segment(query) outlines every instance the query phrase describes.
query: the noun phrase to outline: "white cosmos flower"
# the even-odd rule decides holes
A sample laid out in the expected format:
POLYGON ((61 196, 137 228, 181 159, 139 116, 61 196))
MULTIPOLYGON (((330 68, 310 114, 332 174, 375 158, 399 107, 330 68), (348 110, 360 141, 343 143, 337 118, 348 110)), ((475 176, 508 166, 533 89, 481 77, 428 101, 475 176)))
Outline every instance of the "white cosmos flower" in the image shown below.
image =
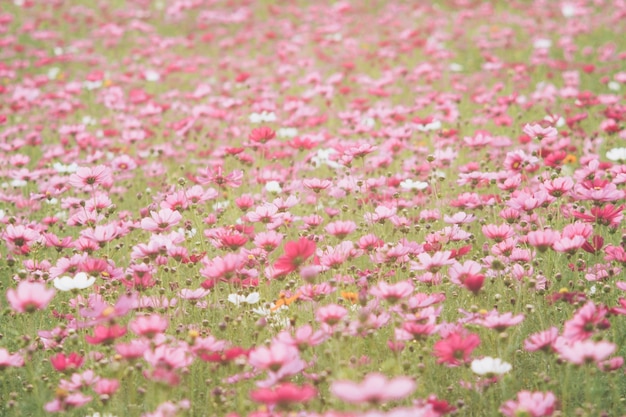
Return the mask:
POLYGON ((400 188, 404 189, 405 190, 423 190, 427 188, 428 188, 428 183, 420 181, 414 181, 410 179, 404 179, 400 184, 400 188))
POLYGON ((282 189, 279 182, 277 181, 268 181, 265 186, 266 191, 274 193, 278 193, 282 192, 282 189))
POLYGON ((264 111, 260 113, 254 113, 250 114, 249 119, 250 122, 253 123, 272 122, 276 121, 276 116, 274 112, 270 112, 264 111))
POLYGON ((60 163, 56 162, 53 165, 53 169, 57 171, 59 173, 73 173, 77 171, 79 167, 76 163, 73 163, 69 165, 64 165, 60 163))
POLYGON ((58 277, 53 280, 54 287, 61 291, 69 291, 83 289, 90 287, 94 283, 96 278, 88 275, 84 272, 78 272, 73 278, 68 276, 58 277))
POLYGON ((485 357, 482 359, 476 359, 471 362, 471 368, 473 372, 479 375, 494 376, 503 374, 509 372, 512 368, 511 364, 505 362, 498 358, 485 357))
POLYGON ((417 130, 422 132, 435 131, 440 130, 442 126, 441 122, 437 120, 434 120, 429 123, 423 124, 416 124, 415 126, 417 130))
POLYGON ((626 148, 613 148, 606 153, 606 156, 609 160, 614 161, 626 161, 626 148))
POLYGON ((260 296, 258 292, 253 292, 246 296, 239 294, 230 294, 228 297, 228 301, 232 303, 237 306, 239 306, 243 303, 250 304, 255 304, 259 302, 260 296))
POLYGON ((285 127, 277 130, 277 136, 281 138, 291 138, 297 136, 298 132, 299 131, 295 128, 291 127, 285 127))
POLYGON ((147 82, 148 81, 155 82, 160 80, 160 75, 157 71, 153 70, 147 70, 144 72, 144 76, 147 82))

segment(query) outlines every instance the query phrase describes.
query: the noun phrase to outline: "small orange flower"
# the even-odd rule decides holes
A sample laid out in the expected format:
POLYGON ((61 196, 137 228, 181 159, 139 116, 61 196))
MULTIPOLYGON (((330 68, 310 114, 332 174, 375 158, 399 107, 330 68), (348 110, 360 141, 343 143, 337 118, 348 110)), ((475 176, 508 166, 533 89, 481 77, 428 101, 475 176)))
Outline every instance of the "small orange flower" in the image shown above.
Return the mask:
POLYGON ((564 163, 567 164, 574 164, 577 162, 577 158, 576 156, 572 154, 568 154, 564 159, 564 163))
POLYGON ((342 291, 341 290, 340 294, 342 298, 347 300, 351 302, 352 304, 356 304, 358 301, 358 295, 356 292, 342 291))
POLYGON ((277 310, 284 305, 284 306, 288 306, 294 302, 300 297, 300 293, 296 293, 296 294, 290 297, 289 297, 283 292, 281 292, 278 299, 274 302, 274 306, 269 310, 273 311, 277 310))

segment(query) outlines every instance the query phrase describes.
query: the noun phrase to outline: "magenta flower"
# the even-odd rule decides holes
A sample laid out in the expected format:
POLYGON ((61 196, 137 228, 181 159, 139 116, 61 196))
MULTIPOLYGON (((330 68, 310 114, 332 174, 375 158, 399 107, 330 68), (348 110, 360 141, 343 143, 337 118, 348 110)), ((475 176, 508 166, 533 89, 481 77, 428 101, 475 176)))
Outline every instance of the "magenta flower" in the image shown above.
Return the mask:
POLYGON ((369 373, 361 383, 349 381, 334 381, 331 385, 330 390, 333 395, 344 401, 356 404, 369 403, 376 404, 403 399, 414 391, 416 387, 415 382, 410 378, 402 376, 390 379, 379 373, 369 373))
POLYGON ((7 292, 7 298, 12 308, 16 311, 22 313, 27 312, 31 312, 45 308, 51 301, 55 294, 55 290, 51 289, 47 289, 45 284, 40 282, 21 281, 18 285, 17 289, 9 289, 7 292))
POLYGON ((284 406, 294 403, 303 403, 311 400, 317 395, 317 391, 313 386, 305 385, 300 387, 291 383, 283 383, 272 389, 270 388, 262 388, 255 390, 250 393, 250 396, 253 401, 271 406, 279 405, 284 406))

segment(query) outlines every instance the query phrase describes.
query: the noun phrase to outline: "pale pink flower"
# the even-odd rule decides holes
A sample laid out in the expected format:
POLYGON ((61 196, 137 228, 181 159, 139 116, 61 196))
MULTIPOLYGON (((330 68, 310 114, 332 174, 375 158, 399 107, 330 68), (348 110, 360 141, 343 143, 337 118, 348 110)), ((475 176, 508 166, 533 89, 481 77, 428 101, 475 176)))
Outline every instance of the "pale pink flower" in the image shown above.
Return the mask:
POLYGON ((168 326, 168 319, 157 314, 152 314, 147 316, 141 316, 137 317, 129 323, 129 328, 136 334, 140 336, 144 336, 148 338, 152 338, 157 335, 164 332, 168 326))
POLYGON ((560 342, 557 341, 556 346, 560 358, 573 364, 580 365, 591 362, 598 363, 607 359, 610 355, 614 353, 617 347, 615 344, 603 340, 598 342, 589 339, 580 341, 570 342, 564 340, 560 342))
POLYGON ((22 356, 18 353, 10 354, 8 350, 4 348, 0 348, 0 370, 7 367, 20 367, 24 365, 24 360, 22 356))
POLYGON ((166 208, 161 208, 158 212, 152 211, 150 213, 151 217, 146 217, 141 220, 141 228, 144 230, 159 233, 168 231, 182 220, 182 215, 177 211, 166 208))
POLYGON ((383 299, 391 303, 394 303, 400 300, 409 296, 413 292, 414 288, 410 282, 406 281, 400 281, 394 284, 389 284, 381 280, 377 285, 370 290, 370 294, 371 294, 380 299, 383 299))
POLYGON ((87 191, 93 191, 100 185, 106 188, 110 188, 113 184, 113 177, 111 168, 101 165, 94 167, 81 167, 74 173, 70 177, 68 183, 73 187, 87 191))
POLYGON ((554 344, 557 340, 559 332, 557 327, 551 327, 550 329, 536 333, 530 335, 524 342, 524 347, 526 350, 531 352, 539 350, 548 351, 554 351, 554 344))
POLYGON ((349 381, 334 381, 331 385, 330 390, 333 395, 342 400, 350 403, 359 404, 364 403, 379 404, 391 401, 400 400, 406 397, 414 391, 416 387, 415 381, 411 378, 402 376, 390 379, 379 373, 369 373, 361 383, 349 381))
POLYGON ((412 262, 411 269, 414 270, 425 270, 432 273, 436 273, 444 266, 453 264, 455 261, 451 257, 451 251, 444 251, 442 252, 435 252, 432 256, 429 254, 424 252, 417 255, 420 263, 412 262))
POLYGON ((276 373, 285 367, 295 367, 303 369, 305 365, 304 361, 300 358, 298 349, 295 346, 278 342, 274 342, 269 347, 261 346, 254 349, 249 353, 248 362, 253 366, 259 369, 266 370, 276 373))
POLYGON ((161 345, 151 350, 144 351, 143 358, 154 367, 159 367, 171 370, 187 367, 193 362, 193 356, 191 356, 187 347, 183 345, 179 346, 171 346, 161 345))
POLYGON ((541 253, 552 247, 560 238, 560 233, 551 229, 543 229, 545 230, 540 230, 528 232, 527 239, 528 244, 532 246, 537 248, 541 253))
POLYGON ((542 393, 544 392, 536 392, 522 391, 517 393, 517 401, 510 400, 503 404, 500 409, 501 413, 508 417, 516 417, 524 415, 530 417, 540 417, 551 416, 554 411, 556 403, 556 398, 552 392, 542 393))
POLYGON ((26 312, 31 312, 46 308, 54 296, 56 291, 52 289, 47 289, 45 284, 41 282, 36 282, 22 281, 18 284, 17 289, 10 288, 7 292, 7 298, 12 308, 16 311, 21 313, 26 312))

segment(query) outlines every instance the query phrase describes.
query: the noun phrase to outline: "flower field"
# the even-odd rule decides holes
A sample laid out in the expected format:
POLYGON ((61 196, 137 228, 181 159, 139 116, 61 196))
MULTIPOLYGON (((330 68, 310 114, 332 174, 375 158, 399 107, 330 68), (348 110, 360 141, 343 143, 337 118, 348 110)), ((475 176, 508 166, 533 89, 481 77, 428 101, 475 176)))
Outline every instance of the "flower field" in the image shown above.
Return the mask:
POLYGON ((623 0, 518 1, 98 0, 8 0, 0 3, 0 364, 0 416, 157 417, 235 416, 430 417, 448 416, 565 417, 626 416, 626 276, 626 234, 623 225, 626 176, 626 4, 623 0))

